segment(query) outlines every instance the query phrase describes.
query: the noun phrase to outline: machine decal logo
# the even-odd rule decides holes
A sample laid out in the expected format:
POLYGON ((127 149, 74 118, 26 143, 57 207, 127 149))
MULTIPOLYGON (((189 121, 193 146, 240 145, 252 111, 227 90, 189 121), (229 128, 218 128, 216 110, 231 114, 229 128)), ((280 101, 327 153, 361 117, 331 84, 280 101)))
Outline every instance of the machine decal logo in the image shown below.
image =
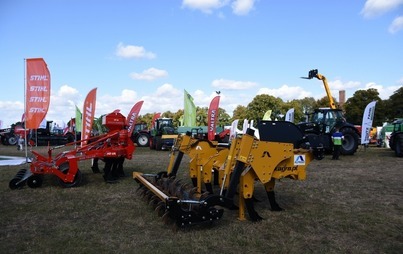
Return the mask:
POLYGON ((261 157, 266 157, 264 156, 271 157, 270 153, 268 151, 264 151, 261 157))
POLYGON ((305 165, 305 155, 294 155, 294 165, 305 165))

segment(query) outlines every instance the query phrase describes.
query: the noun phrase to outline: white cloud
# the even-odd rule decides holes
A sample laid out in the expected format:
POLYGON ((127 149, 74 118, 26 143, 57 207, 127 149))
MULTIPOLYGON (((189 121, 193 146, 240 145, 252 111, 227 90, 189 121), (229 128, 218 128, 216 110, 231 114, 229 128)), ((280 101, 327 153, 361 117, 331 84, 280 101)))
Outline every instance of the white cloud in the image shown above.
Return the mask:
POLYGON ((367 0, 361 12, 361 13, 364 17, 369 18, 380 15, 397 8, 399 5, 403 4, 403 0, 367 0))
POLYGON ((178 109, 183 108, 183 90, 179 90, 171 84, 166 83, 159 87, 158 87, 155 93, 144 96, 140 99, 145 101, 144 102, 141 113, 146 112, 163 112, 167 111, 176 112, 178 109))
POLYGON ((150 68, 145 70, 141 73, 136 73, 134 72, 130 74, 130 77, 136 80, 145 80, 150 81, 160 78, 168 76, 168 72, 166 70, 162 70, 154 68, 150 68))
POLYGON ((253 8, 254 4, 254 0, 237 0, 233 1, 231 6, 233 10, 234 14, 239 15, 247 15, 253 8))
POLYGON ((228 4, 229 0, 183 0, 182 5, 182 7, 199 10, 205 13, 211 14, 214 9, 218 9, 228 4))
POLYGON ((22 115, 24 111, 24 103, 19 101, 0 101, 0 107, 2 111, 1 115, 1 119, 3 121, 2 128, 6 128, 10 126, 10 125, 19 121, 21 121, 22 115))
POLYGON ((395 18, 392 23, 389 27, 388 31, 393 34, 403 29, 403 16, 398 16, 400 17, 395 18))
MULTIPOLYGON (((232 0, 234 1, 228 0, 182 0, 182 7, 201 11, 205 13, 210 14, 215 10, 225 7, 231 3, 232 12, 236 15, 246 15, 252 10, 254 6, 255 0, 232 0)), ((220 18, 224 18, 224 14, 221 12, 219 12, 218 17, 220 18)))
POLYGON ((371 88, 375 89, 378 91, 380 99, 384 100, 388 99, 393 93, 394 92, 400 88, 402 86, 396 85, 398 86, 393 86, 385 87, 381 85, 377 84, 373 82, 368 82, 362 90, 367 90, 371 88))
POLYGON ((122 44, 124 43, 120 43, 117 45, 116 54, 118 57, 127 58, 143 58, 152 59, 156 57, 156 55, 152 52, 146 51, 143 46, 127 45, 122 44))
POLYGON ((334 81, 330 81, 328 82, 330 90, 345 90, 359 87, 362 84, 359 82, 353 81, 343 82, 340 80, 336 80, 334 81))
POLYGON ((58 91, 57 90, 57 95, 60 97, 68 97, 68 98, 77 96, 79 94, 78 90, 74 88, 67 85, 62 85, 58 91))
POLYGON ((222 79, 217 79, 219 80, 214 80, 211 85, 216 88, 226 90, 242 90, 249 89, 253 87, 257 86, 257 83, 248 81, 238 81, 222 79))
POLYGON ((302 88, 297 86, 291 87, 287 85, 284 85, 279 88, 274 89, 266 88, 261 88, 257 93, 257 95, 263 94, 267 94, 272 96, 281 98, 283 101, 287 101, 295 99, 302 99, 306 97, 311 97, 312 95, 310 92, 306 91, 302 88))

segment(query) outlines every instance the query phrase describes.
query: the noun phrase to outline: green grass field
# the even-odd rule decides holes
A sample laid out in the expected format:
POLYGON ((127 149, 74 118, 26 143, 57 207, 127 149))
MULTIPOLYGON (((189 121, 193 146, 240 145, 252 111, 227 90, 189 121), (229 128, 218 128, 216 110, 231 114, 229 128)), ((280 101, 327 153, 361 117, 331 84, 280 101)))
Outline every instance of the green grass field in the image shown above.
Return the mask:
MULTIPOLYGON (((22 166, 0 166, 0 253, 226 253, 403 253, 403 193, 402 180, 403 160, 394 156, 390 149, 371 147, 366 149, 361 148, 354 156, 343 156, 340 161, 332 161, 328 155, 324 160, 312 162, 308 167, 307 181, 280 180, 276 185, 277 202, 286 210, 282 212, 272 212, 263 188, 257 183, 255 195, 260 201, 254 206, 264 220, 257 223, 237 220, 237 211, 225 209, 222 219, 210 226, 197 227, 174 231, 171 225, 166 225, 153 209, 136 192, 138 185, 131 176, 133 171, 156 173, 167 168, 170 154, 165 151, 152 151, 147 148, 137 148, 131 161, 125 161, 125 172, 127 176, 114 185, 105 183, 101 174, 94 174, 90 167, 90 161, 84 161, 79 164, 85 180, 79 187, 66 189, 59 186, 54 176, 47 175, 42 187, 35 189, 27 187, 17 190, 9 190, 8 183, 22 166)), ((16 151, 15 147, 0 146, 0 155, 24 156, 24 152, 16 151)), ((185 155, 178 177, 187 181, 188 160, 185 155)), ((38 148, 45 153, 46 148, 38 148)))

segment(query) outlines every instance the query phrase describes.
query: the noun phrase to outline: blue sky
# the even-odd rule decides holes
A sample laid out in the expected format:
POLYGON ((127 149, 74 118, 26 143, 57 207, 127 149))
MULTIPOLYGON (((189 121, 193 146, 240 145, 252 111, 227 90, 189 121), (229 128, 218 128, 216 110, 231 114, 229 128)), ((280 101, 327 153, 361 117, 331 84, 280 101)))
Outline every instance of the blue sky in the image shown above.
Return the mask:
POLYGON ((327 77, 334 97, 338 98, 338 90, 346 90, 347 99, 360 89, 377 88, 382 99, 386 99, 403 84, 403 0, 327 0, 139 0, 135 1, 123 0, 1 0, 0 5, 0 73, 1 77, 0 116, 4 127, 20 120, 24 109, 24 59, 40 57, 44 58, 51 73, 52 87, 52 97, 47 119, 58 122, 67 121, 74 116, 75 104, 81 108, 86 95, 92 88, 97 87, 96 117, 119 108, 125 116, 137 101, 145 100, 140 114, 178 110, 183 108, 183 89, 192 95, 197 106, 207 107, 217 90, 221 91, 220 106, 230 114, 238 104, 245 106, 257 95, 264 93, 279 97, 285 101, 309 96, 318 99, 326 95, 321 81, 299 79, 311 69, 317 69, 327 77))

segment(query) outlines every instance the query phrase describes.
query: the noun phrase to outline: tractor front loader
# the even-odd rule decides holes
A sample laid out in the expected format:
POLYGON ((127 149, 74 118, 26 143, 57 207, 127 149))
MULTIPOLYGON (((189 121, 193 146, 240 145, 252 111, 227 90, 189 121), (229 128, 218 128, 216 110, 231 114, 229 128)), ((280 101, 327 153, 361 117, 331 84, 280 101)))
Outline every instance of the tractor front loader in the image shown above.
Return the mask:
MULTIPOLYGON (((59 184, 63 187, 74 187, 80 184, 82 179, 82 175, 78 167, 78 162, 84 160, 98 158, 108 161, 118 160, 122 158, 132 159, 132 155, 135 150, 135 146, 132 141, 125 126, 125 117, 119 113, 106 115, 106 122, 105 126, 109 129, 108 133, 85 140, 69 143, 65 145, 53 147, 48 149, 48 156, 44 156, 35 151, 31 151, 34 156, 31 161, 29 169, 21 169, 9 183, 10 189, 17 189, 23 187, 26 183, 29 187, 34 188, 41 187, 43 180, 43 175, 47 174, 54 175, 58 178, 59 184), (54 157, 52 155, 53 150, 69 146, 76 147, 69 151, 65 151, 60 153, 54 157)), ((105 167, 112 167, 112 163, 106 163, 105 167)))
MULTIPOLYGON (((247 129, 245 134, 232 140, 230 145, 221 147, 218 143, 193 138, 189 135, 185 135, 178 139, 178 154, 171 161, 168 171, 152 176, 152 180, 145 179, 141 173, 135 172, 133 176, 140 184, 140 190, 148 197, 158 210, 162 210, 172 218, 177 218, 176 210, 172 210, 167 200, 177 200, 178 203, 182 203, 180 197, 190 198, 189 203, 209 200, 205 204, 214 211, 214 215, 222 213, 218 206, 229 208, 239 207, 239 219, 244 221, 246 209, 252 221, 258 221, 262 219, 255 210, 253 201, 254 185, 256 181, 261 182, 265 187, 272 210, 277 211, 282 210, 276 201, 274 193, 275 179, 288 178, 303 181, 306 177, 306 167, 314 158, 322 160, 324 151, 323 147, 314 145, 315 138, 311 135, 308 140, 296 125, 289 122, 283 122, 261 121, 258 126, 260 139, 255 139, 254 129, 247 129), (175 178, 181 160, 184 154, 188 154, 190 158, 190 177, 195 187, 191 188, 188 184, 182 186, 175 178), (217 175, 220 187, 218 195, 213 195, 211 183, 212 174, 217 175), (235 204, 235 196, 239 192, 239 203, 235 204), (206 186, 206 192, 201 189, 202 181, 206 186), (155 202, 155 196, 164 202, 155 202), (166 190, 173 190, 167 194, 166 190), (165 193, 164 197, 160 192, 165 193)), ((201 213, 199 218, 212 218, 201 213)), ((206 212, 206 209, 195 209, 206 212)), ((217 216, 214 220, 222 216, 217 216)))

